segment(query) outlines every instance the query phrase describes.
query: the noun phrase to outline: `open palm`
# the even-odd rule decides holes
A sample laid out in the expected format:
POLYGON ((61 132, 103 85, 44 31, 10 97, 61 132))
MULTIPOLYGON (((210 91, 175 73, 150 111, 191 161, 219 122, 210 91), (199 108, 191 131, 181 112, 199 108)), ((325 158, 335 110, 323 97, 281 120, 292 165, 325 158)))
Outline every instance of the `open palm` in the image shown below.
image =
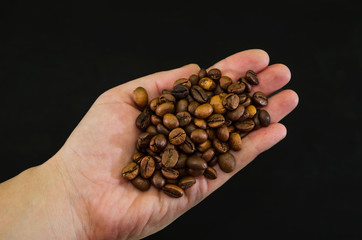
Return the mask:
MULTIPOLYGON (((298 101, 297 95, 291 90, 284 90, 271 97, 266 108, 271 116, 272 123, 269 127, 256 130, 242 139, 242 150, 234 154, 237 161, 236 168, 232 174, 225 174, 216 167, 219 177, 215 180, 209 180, 203 177, 198 177, 195 185, 185 191, 185 196, 177 199, 171 198, 157 189, 152 187, 146 192, 141 192, 121 177, 121 170, 130 160, 135 148, 136 139, 140 132, 135 125, 135 120, 140 112, 132 101, 132 92, 137 86, 142 86, 149 92, 149 99, 159 96, 162 89, 171 89, 174 81, 182 77, 187 77, 199 71, 199 67, 195 63, 176 69, 157 73, 125 83, 107 91, 99 97, 79 124, 54 159, 62 172, 66 186, 78 200, 71 200, 76 203, 75 208, 76 215, 83 224, 85 233, 91 238, 101 239, 114 238, 125 239, 129 238, 134 239, 145 237, 163 228, 226 182, 230 177, 245 166, 259 154, 271 147, 285 137, 286 129, 282 124, 276 123, 294 109, 298 101)), ((262 91, 269 95, 283 87, 290 79, 290 72, 288 68, 280 63, 269 66, 269 57, 263 50, 248 50, 233 55, 217 63, 212 67, 217 67, 226 75, 231 77, 234 81, 244 75, 247 70, 251 69, 258 73, 260 84, 254 87, 254 91, 262 91)))

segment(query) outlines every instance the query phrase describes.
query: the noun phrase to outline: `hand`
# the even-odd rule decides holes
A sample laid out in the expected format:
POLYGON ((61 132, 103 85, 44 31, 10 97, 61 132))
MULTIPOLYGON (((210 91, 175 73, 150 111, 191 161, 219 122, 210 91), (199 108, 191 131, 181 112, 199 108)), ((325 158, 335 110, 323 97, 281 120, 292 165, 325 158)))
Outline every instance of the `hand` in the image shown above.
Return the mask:
MULTIPOLYGON (((199 71, 199 67, 193 63, 177 69, 157 73, 140 78, 118 86, 107 91, 98 98, 57 154, 43 165, 57 172, 61 177, 65 192, 69 198, 69 203, 73 218, 72 224, 78 238, 85 237, 96 239, 138 239, 149 235, 163 228, 214 191, 250 162, 259 154, 273 146, 286 136, 286 128, 278 122, 295 108, 298 102, 298 97, 293 90, 284 90, 271 97, 266 108, 271 116, 272 124, 266 128, 262 128, 251 133, 242 139, 242 150, 234 153, 237 163, 236 168, 231 174, 224 173, 216 166, 219 177, 215 180, 209 180, 203 177, 198 177, 195 185, 185 191, 185 196, 177 199, 171 198, 152 186, 147 192, 138 191, 129 181, 124 180, 121 175, 122 168, 131 161, 131 157, 134 152, 136 139, 140 132, 135 125, 135 120, 140 112, 132 101, 132 91, 139 86, 143 86, 148 92, 150 100, 159 95, 162 89, 171 89, 174 81, 182 77, 187 77, 199 71)), ((280 89, 289 81, 291 76, 288 68, 281 64, 269 65, 269 59, 268 54, 261 50, 249 50, 237 53, 217 63, 213 67, 219 68, 223 74, 228 76, 235 80, 244 75, 247 70, 251 69, 258 73, 260 84, 254 87, 252 91, 261 91, 269 95, 280 89)))

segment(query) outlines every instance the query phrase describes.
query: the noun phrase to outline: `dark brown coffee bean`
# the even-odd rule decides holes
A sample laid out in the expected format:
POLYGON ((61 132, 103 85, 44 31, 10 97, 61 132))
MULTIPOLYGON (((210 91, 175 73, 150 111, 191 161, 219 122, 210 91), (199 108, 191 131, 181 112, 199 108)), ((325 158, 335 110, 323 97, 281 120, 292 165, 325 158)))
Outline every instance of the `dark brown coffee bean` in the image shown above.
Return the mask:
POLYGON ((150 187, 151 184, 149 180, 147 179, 142 178, 141 176, 138 176, 130 182, 138 189, 142 191, 147 191, 150 187))
POLYGON ((194 101, 195 101, 191 94, 189 94, 186 98, 186 99, 188 102, 189 103, 190 103, 194 101))
POLYGON ((185 131, 188 136, 190 136, 191 132, 195 130, 196 128, 197 130, 197 126, 192 122, 185 127, 184 128, 185 131))
POLYGON ((214 148, 210 148, 204 152, 203 153, 201 157, 207 162, 211 160, 215 155, 215 153, 216 153, 214 148))
POLYGON ((153 136, 150 142, 150 146, 149 144, 150 149, 154 152, 160 152, 166 147, 167 143, 167 139, 165 135, 161 134, 156 134, 158 135, 153 136))
POLYGON ((208 95, 206 93, 204 89, 197 85, 195 85, 191 87, 190 91, 192 96, 195 100, 196 101, 200 103, 206 103, 208 99, 208 95))
POLYGON ((176 169, 178 169, 185 168, 186 164, 186 161, 188 157, 186 154, 178 152, 180 153, 178 153, 179 157, 177 163, 174 167, 176 169))
POLYGON ((157 106, 156 110, 155 111, 156 115, 160 117, 162 117, 167 113, 174 113, 174 104, 171 102, 167 102, 163 103, 157 106))
POLYGON ((190 136, 191 139, 194 143, 199 144, 205 142, 208 138, 208 136, 205 130, 203 129, 197 129, 193 131, 190 136))
POLYGON ((227 142, 220 141, 219 139, 215 138, 213 141, 213 146, 215 150, 219 153, 224 153, 228 151, 229 151, 229 146, 227 142))
POLYGON ((196 183, 196 179, 194 177, 190 176, 186 176, 181 178, 178 184, 179 187, 183 189, 186 189, 190 187, 196 183))
POLYGON ((169 184, 178 185, 179 181, 179 179, 167 179, 166 177, 166 184, 169 184))
POLYGON ((154 112, 159 104, 160 104, 159 101, 159 97, 155 97, 157 98, 153 98, 150 102, 149 105, 150 109, 154 112))
POLYGON ((261 126, 266 127, 270 125, 270 121, 271 121, 269 113, 265 110, 260 110, 259 114, 259 118, 261 126))
POLYGON ((255 124, 253 120, 251 119, 247 119, 241 122, 238 122, 234 124, 235 127, 242 132, 249 132, 254 129, 255 124))
POLYGON ((216 81, 220 79, 222 74, 220 70, 216 68, 212 68, 214 69, 210 69, 207 73, 208 77, 209 77, 214 80, 216 81))
POLYGON ((204 119, 200 119, 196 118, 194 120, 195 127, 196 126, 199 128, 203 129, 207 129, 207 123, 204 119))
POLYGON ((213 114, 207 119, 207 123, 209 127, 213 128, 217 128, 221 126, 225 123, 225 119, 223 115, 219 114, 213 114))
POLYGON ((189 81, 190 81, 192 85, 197 85, 199 80, 199 76, 195 74, 193 74, 189 77, 189 81))
POLYGON ((174 128, 169 134, 169 142, 174 145, 179 145, 183 143, 185 141, 186 137, 186 132, 181 128, 174 128))
POLYGON ((160 169, 162 168, 162 160, 160 156, 158 155, 157 155, 153 156, 153 157, 155 161, 155 168, 159 170, 160 169))
POLYGON ((213 92, 215 96, 216 95, 217 95, 224 92, 225 91, 221 88, 219 84, 217 84, 213 92))
POLYGON ((155 135, 158 133, 156 127, 154 125, 150 125, 150 127, 149 125, 145 131, 149 133, 154 136, 155 135))
POLYGON ((170 131, 162 124, 161 123, 157 125, 156 128, 157 132, 161 134, 166 135, 166 136, 169 135, 170 131))
POLYGON ((169 179, 177 179, 179 175, 179 174, 178 170, 171 168, 169 168, 163 167, 161 170, 162 175, 166 178, 169 179))
POLYGON ((229 137, 229 130, 227 126, 226 125, 222 125, 222 126, 216 129, 216 135, 218 139, 225 142, 228 141, 229 137))
POLYGON ((240 81, 243 82, 245 84, 245 88, 244 92, 249 93, 252 91, 252 85, 244 78, 240 78, 239 82, 240 81))
POLYGON ((186 98, 189 93, 189 89, 184 85, 177 85, 173 87, 172 91, 172 95, 177 99, 181 99, 186 98))
POLYGON ((204 119, 210 116, 213 112, 213 108, 211 104, 207 103, 205 104, 199 105, 195 110, 194 114, 197 118, 202 119, 204 119))
POLYGON ((207 70, 203 68, 201 68, 198 74, 198 76, 200 79, 204 77, 207 77, 207 70))
POLYGON ((216 84, 212 79, 208 77, 203 77, 205 78, 200 79, 198 83, 198 85, 202 87, 205 90, 210 91, 215 89, 216 85, 216 84))
POLYGON ((148 149, 151 140, 153 136, 153 135, 147 132, 144 132, 140 134, 137 140, 136 144, 137 150, 142 151, 144 151, 147 147, 148 149))
POLYGON ((239 103, 240 105, 244 103, 246 100, 248 96, 247 94, 243 93, 244 94, 240 94, 238 95, 239 99, 239 103))
POLYGON ((216 95, 212 97, 211 96, 210 103, 212 106, 215 113, 223 114, 227 111, 223 105, 223 99, 221 95, 219 94, 220 95, 216 95))
POLYGON ((179 79, 174 82, 174 86, 178 85, 182 85, 187 87, 189 89, 191 87, 191 83, 188 79, 184 78, 181 78, 179 79))
POLYGON ((229 87, 228 86, 232 84, 232 79, 230 77, 226 76, 222 76, 219 81, 219 84, 222 89, 225 90, 229 87))
POLYGON ((160 189, 166 184, 166 180, 165 179, 160 171, 155 171, 155 172, 151 179, 151 182, 156 188, 160 189))
POLYGON ((190 169, 201 169, 205 170, 207 168, 207 164, 205 160, 202 158, 194 155, 189 157, 188 158, 186 161, 186 166, 190 169))
POLYGON ((169 129, 170 130, 171 130, 175 128, 179 127, 179 123, 178 119, 174 114, 170 113, 166 113, 163 117, 163 125, 169 129))
POLYGON ((203 174, 205 170, 206 169, 193 169, 187 168, 187 174, 192 176, 195 177, 203 175, 203 174))
POLYGON ((217 165, 218 163, 218 158, 216 155, 208 162, 208 166, 212 167, 217 165))
POLYGON ((260 122, 259 117, 260 110, 258 109, 256 113, 252 119, 255 125, 253 130, 256 130, 261 128, 262 126, 260 122))
POLYGON ((240 105, 244 106, 245 108, 248 107, 251 103, 252 101, 250 96, 247 96, 246 100, 240 105))
POLYGON ((162 119, 159 117, 153 114, 151 116, 151 123, 155 126, 156 126, 160 123, 162 123, 162 119))
POLYGON ((141 160, 140 165, 140 175, 144 178, 150 178, 153 174, 155 170, 155 162, 152 156, 146 156, 141 160))
POLYGON ((240 119, 240 118, 244 113, 245 109, 244 106, 240 105, 236 108, 236 109, 232 111, 228 111, 227 114, 227 118, 232 121, 236 121, 240 119))
POLYGON ((166 102, 170 102, 174 104, 176 103, 176 98, 170 93, 165 93, 159 96, 159 104, 165 103, 166 102))
POLYGON ((151 121, 151 117, 152 113, 149 107, 145 107, 144 109, 139 115, 136 120, 136 125, 139 129, 144 130, 150 125, 151 121))
POLYGON ((137 87, 133 92, 133 99, 136 105, 141 109, 143 109, 148 103, 148 95, 146 90, 142 87, 137 87))
POLYGON ((172 168, 177 164, 179 157, 178 151, 174 149, 170 148, 166 148, 162 155, 162 164, 167 168, 172 168))
POLYGON ((227 89, 228 94, 229 93, 233 93, 238 95, 243 93, 245 89, 245 84, 242 82, 236 82, 231 84, 230 84, 227 89))
POLYGON ((131 180, 137 177, 139 173, 139 167, 137 163, 133 162, 131 162, 124 167, 122 171, 122 175, 125 179, 130 180, 131 180))
POLYGON ((192 119, 192 117, 189 112, 185 111, 181 112, 178 112, 176 115, 176 116, 178 120, 179 124, 180 127, 184 127, 188 125, 188 123, 189 125, 192 119))
POLYGON ((175 109, 175 113, 184 112, 186 112, 188 107, 188 100, 186 99, 179 99, 181 100, 177 101, 175 109))
POLYGON ((144 154, 139 152, 137 152, 133 154, 132 157, 132 161, 138 164, 139 164, 142 159, 144 156, 144 154))
POLYGON ((217 178, 217 171, 213 168, 209 166, 205 169, 205 170, 203 174, 206 178, 213 180, 217 178))
POLYGON ((246 73, 245 78, 250 84, 254 85, 258 85, 259 83, 259 81, 255 72, 251 70, 248 70, 246 73))
POLYGON ((239 133, 235 132, 234 132, 230 134, 229 141, 229 145, 232 150, 237 151, 241 150, 241 138, 239 133))
POLYGON ((229 93, 223 98, 223 102, 222 103, 224 107, 228 110, 235 110, 239 105, 239 99, 238 95, 237 95, 233 93, 229 93))
POLYGON ((196 149, 201 153, 205 152, 206 151, 213 146, 212 145, 212 144, 210 140, 207 140, 202 143, 196 146, 196 149))
POLYGON ((190 102, 190 104, 188 106, 188 112, 192 115, 194 115, 195 111, 200 104, 201 103, 196 102, 198 101, 192 101, 194 102, 190 102))
POLYGON ((162 189, 164 193, 171 197, 178 198, 183 196, 184 194, 184 193, 183 189, 182 189, 176 185, 172 184, 166 184, 162 189))
POLYGON ((185 141, 181 144, 179 145, 179 149, 183 152, 187 154, 191 154, 194 153, 196 149, 194 144, 190 138, 188 137, 186 137, 185 141))
POLYGON ((208 139, 213 140, 216 136, 215 130, 211 128, 207 128, 206 131, 208 135, 208 139))
POLYGON ((220 154, 218 157, 218 163, 220 167, 221 170, 227 173, 229 173, 233 171, 235 169, 236 163, 234 156, 230 153, 228 152, 226 153, 220 154))
POLYGON ((268 104, 268 100, 267 96, 263 93, 259 91, 258 91, 254 93, 252 97, 252 100, 255 105, 259 107, 263 107, 267 105, 268 104))

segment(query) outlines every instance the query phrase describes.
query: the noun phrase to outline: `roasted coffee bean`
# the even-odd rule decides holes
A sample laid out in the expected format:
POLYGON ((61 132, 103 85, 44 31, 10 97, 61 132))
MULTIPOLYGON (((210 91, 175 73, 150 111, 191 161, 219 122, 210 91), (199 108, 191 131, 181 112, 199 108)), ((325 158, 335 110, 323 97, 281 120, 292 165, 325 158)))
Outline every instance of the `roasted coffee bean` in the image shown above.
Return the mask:
POLYGON ((154 152, 160 152, 166 147, 167 143, 167 139, 165 135, 161 134, 156 134, 158 135, 153 136, 151 140, 149 145, 150 149, 154 152))
POLYGON ((137 106, 138 107, 142 109, 148 104, 148 95, 146 90, 142 87, 137 87, 133 92, 133 99, 135 103, 137 106))
POLYGON ((260 110, 257 110, 257 111, 253 118, 252 119, 254 122, 255 123, 254 130, 260 129, 262 126, 260 122, 259 117, 260 110))
POLYGON ((228 152, 221 154, 218 157, 218 163, 220 167, 221 170, 227 173, 229 173, 233 171, 235 169, 236 163, 234 156, 230 153, 228 152))
POLYGON ((161 189, 166 183, 166 181, 162 174, 158 169, 157 171, 155 171, 151 179, 151 182, 156 188, 161 189))
POLYGON ((241 104, 241 105, 245 107, 245 108, 250 105, 252 101, 250 96, 247 96, 246 100, 241 104))
POLYGON ((175 113, 184 112, 186 112, 188 107, 188 100, 186 99, 180 99, 180 100, 176 102, 175 109, 175 113))
POLYGON ((152 113, 149 107, 145 107, 144 109, 139 115, 136 120, 136 125, 139 129, 144 130, 150 125, 151 121, 151 117, 152 113))
POLYGON ((186 189, 190 187, 196 183, 196 179, 194 177, 190 176, 186 176, 181 178, 178 184, 179 187, 183 189, 186 189))
POLYGON ((230 111, 227 112, 227 118, 232 121, 236 121, 240 119, 240 118, 244 113, 245 109, 244 106, 240 105, 234 110, 230 111))
POLYGON ((151 123, 155 126, 156 126, 160 123, 162 123, 162 119, 159 117, 153 114, 151 116, 151 123))
POLYGON ((137 152, 133 154, 132 157, 132 161, 138 164, 139 164, 142 159, 144 156, 144 154, 139 152, 137 152))
POLYGON ((150 125, 150 127, 149 125, 145 131, 151 134, 152 135, 156 135, 158 133, 156 127, 154 125, 150 125))
POLYGON ((198 85, 202 87, 203 89, 208 91, 213 90, 215 89, 216 85, 216 84, 212 79, 208 77, 203 77, 205 78, 200 79, 198 83, 198 85))
POLYGON ((199 144, 205 142, 208 138, 208 136, 205 130, 203 129, 197 129, 193 131, 190 136, 191 139, 194 143, 199 144))
POLYGON ((220 70, 216 68, 212 68, 214 69, 210 69, 207 73, 208 77, 209 77, 214 80, 216 81, 220 79, 222 74, 220 70))
POLYGON ((181 111, 183 112, 179 112, 176 114, 177 120, 178 118, 179 125, 180 127, 184 127, 188 125, 189 125, 192 120, 192 117, 189 112, 185 111, 181 111))
POLYGON ((198 128, 192 121, 191 123, 187 125, 184 129, 187 135, 190 136, 191 132, 198 128))
POLYGON ((203 129, 207 129, 207 123, 204 119, 200 119, 196 118, 194 120, 195 127, 196 126, 199 128, 203 129))
POLYGON ((219 86, 221 85, 217 84, 213 92, 215 96, 216 95, 217 95, 225 91, 219 86))
POLYGON ((157 98, 154 98, 150 101, 149 106, 152 111, 155 111, 157 107, 160 103, 159 102, 159 97, 155 97, 157 98))
POLYGON ((242 94, 240 94, 238 95, 239 99, 239 103, 240 105, 244 103, 247 99, 248 95, 244 93, 242 94))
POLYGON ((192 176, 195 177, 203 175, 203 174, 205 170, 206 169, 193 169, 187 168, 187 174, 192 176))
POLYGON ((252 85, 244 78, 240 78, 239 82, 240 81, 245 84, 245 88, 244 92, 249 93, 250 93, 252 89, 252 85))
POLYGON ((229 127, 228 125, 229 134, 236 131, 236 129, 234 125, 230 125, 229 127))
POLYGON ((213 112, 213 106, 211 104, 207 103, 206 104, 202 104, 198 106, 195 110, 194 114, 197 118, 202 119, 204 119, 210 116, 213 112))
POLYGON ((179 179, 170 179, 166 178, 166 184, 169 184, 178 185, 179 181, 179 179))
POLYGON ((173 168, 177 164, 179 157, 178 151, 174 149, 170 148, 166 148, 162 155, 162 165, 166 167, 167 168, 173 168))
POLYGON ((202 143, 196 146, 196 149, 201 153, 205 152, 206 151, 213 146, 212 145, 212 144, 210 140, 207 140, 202 143))
POLYGON ((165 93, 159 96, 159 104, 165 103, 166 102, 170 102, 174 104, 176 103, 176 98, 170 93, 165 93))
POLYGON ((156 128, 156 129, 158 133, 166 135, 166 136, 169 135, 170 131, 162 124, 161 123, 157 125, 156 128))
POLYGON ((150 178, 153 174, 155 170, 155 162, 153 157, 149 156, 146 156, 141 160, 140 165, 140 175, 144 178, 150 178))
POLYGON ((142 178, 141 176, 137 176, 136 178, 131 181, 132 185, 133 185, 138 189, 142 191, 147 191, 150 187, 151 184, 149 180, 147 179, 142 178))
POLYGON ((170 130, 174 129, 175 128, 179 127, 179 123, 178 119, 175 115, 170 113, 166 113, 163 117, 163 125, 169 129, 170 130))
POLYGON ((218 139, 225 142, 228 141, 229 137, 229 130, 227 126, 226 125, 222 125, 222 126, 216 129, 216 135, 218 139))
POLYGON ((210 101, 210 105, 212 105, 213 109, 214 112, 216 113, 223 114, 227 111, 223 104, 223 99, 221 95, 219 94, 220 95, 216 95, 212 97, 211 97, 210 101))
POLYGON ((207 164, 205 160, 203 158, 193 155, 194 156, 190 156, 186 161, 186 166, 190 169, 203 169, 203 170, 207 168, 207 164))
POLYGON ((191 87, 190 90, 192 96, 195 100, 196 101, 200 103, 206 103, 208 99, 208 95, 206 93, 204 89, 197 85, 195 85, 191 87))
POLYGON ((212 167, 217 165, 218 163, 218 158, 216 155, 208 162, 208 166, 212 167))
POLYGON ((209 118, 208 116, 207 122, 208 126, 212 128, 217 128, 221 126, 225 123, 225 119, 223 115, 219 114, 212 114, 209 118))
POLYGON ((260 110, 259 115, 260 124, 264 127, 270 126, 269 125, 271 120, 270 117, 269 113, 265 110, 260 110))
POLYGON ((189 88, 184 85, 178 85, 174 86, 171 93, 173 94, 176 99, 181 99, 186 98, 189 93, 189 88))
POLYGON ((216 151, 215 153, 215 149, 211 147, 211 148, 208 149, 204 152, 203 152, 201 157, 207 162, 211 160, 215 155, 216 151))
POLYGON ((205 169, 205 170, 203 174, 205 177, 212 180, 217 178, 217 171, 213 168, 209 166, 205 169))
POLYGON ((175 108, 173 103, 171 102, 167 102, 163 103, 157 106, 156 110, 155 111, 156 115, 160 117, 162 117, 167 113, 174 113, 174 108, 175 108))
POLYGON ((230 134, 229 141, 229 145, 232 150, 237 151, 241 150, 241 138, 239 133, 235 132, 234 132, 230 134))
POLYGON ((185 168, 186 164, 186 161, 188 157, 186 154, 182 153, 179 152, 178 155, 179 155, 178 160, 175 166, 173 167, 176 169, 178 169, 185 168))
POLYGON ((156 155, 154 156, 153 157, 155 161, 155 168, 159 170, 160 169, 162 168, 162 160, 160 156, 156 155))
POLYGON ((215 150, 219 153, 227 153, 225 152, 229 151, 229 146, 227 142, 224 142, 216 138, 213 141, 213 146, 215 150))
POLYGON ((153 136, 153 135, 147 132, 144 132, 140 134, 137 140, 136 145, 138 150, 144 150, 149 147, 150 142, 153 136))
POLYGON ((188 106, 188 112, 192 115, 194 115, 195 111, 200 104, 201 103, 196 102, 198 101, 195 101, 191 102, 188 106))
POLYGON ((207 77, 207 70, 203 68, 202 67, 199 71, 198 76, 200 79, 204 77, 207 77))
POLYGON ((171 197, 178 198, 183 196, 184 194, 184 193, 183 189, 182 189, 176 185, 172 184, 166 184, 162 189, 164 193, 171 197))
POLYGON ((245 88, 245 84, 242 82, 236 82, 231 84, 227 87, 227 91, 228 93, 241 94, 244 92, 245 88))
POLYGON ((230 77, 226 76, 222 76, 219 80, 219 84, 221 88, 221 89, 225 90, 229 87, 228 86, 232 84, 232 79, 230 77))
POLYGON ((163 167, 161 170, 162 175, 167 179, 177 179, 179 175, 179 174, 178 170, 171 168, 169 168, 163 167))
POLYGON ((130 180, 131 180, 137 177, 139 173, 139 167, 137 163, 133 162, 130 163, 124 167, 122 171, 122 175, 125 179, 130 180))
POLYGON ((190 81, 192 85, 194 85, 198 84, 199 78, 199 76, 195 74, 193 74, 189 77, 189 81, 190 81))
POLYGON ((259 81, 255 72, 251 70, 248 70, 246 73, 245 78, 250 84, 254 85, 258 85, 259 83, 259 81))
MULTIPOLYGON (((240 123, 249 118, 249 112, 245 111, 244 112, 237 122, 236 121, 237 124, 240 123)), ((234 122, 234 126, 237 126, 235 124, 234 122)))
POLYGON ((266 106, 268 104, 268 100, 267 96, 263 93, 259 91, 258 91, 253 94, 252 99, 253 103, 257 106, 262 107, 266 106))
POLYGON ((207 128, 206 131, 208 135, 208 139, 213 140, 216 136, 215 130, 211 128, 207 128))
POLYGON ((241 122, 236 123, 238 124, 234 124, 235 127, 242 132, 249 132, 254 129, 255 124, 253 120, 251 119, 247 119, 241 122))
POLYGON ((257 111, 256 107, 253 105, 249 105, 246 109, 246 110, 249 114, 249 118, 253 118, 257 111))
POLYGON ((185 141, 186 137, 186 132, 181 128, 174 128, 169 134, 169 142, 174 145, 179 145, 183 143, 185 141))
POLYGON ((235 110, 239 105, 239 99, 238 95, 237 95, 233 93, 229 93, 223 98, 223 102, 222 103, 224 107, 228 110, 235 110))
POLYGON ((174 82, 174 86, 178 85, 182 85, 187 87, 189 89, 191 87, 191 83, 188 79, 184 78, 181 78, 179 79, 174 82))

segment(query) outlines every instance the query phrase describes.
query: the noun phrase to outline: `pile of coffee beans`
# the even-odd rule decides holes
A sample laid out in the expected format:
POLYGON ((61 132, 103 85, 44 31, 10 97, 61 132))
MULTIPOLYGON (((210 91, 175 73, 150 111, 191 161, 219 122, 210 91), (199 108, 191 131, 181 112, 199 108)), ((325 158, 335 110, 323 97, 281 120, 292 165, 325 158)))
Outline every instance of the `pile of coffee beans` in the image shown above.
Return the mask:
POLYGON ((229 150, 237 151, 241 150, 243 137, 253 130, 268 126, 270 122, 270 116, 266 110, 261 110, 269 103, 266 95, 259 91, 251 94, 252 86, 259 84, 256 72, 248 70, 245 76, 234 82, 230 77, 222 75, 219 69, 214 68, 209 70, 201 69, 198 74, 194 74, 187 78, 182 78, 175 81, 172 90, 163 90, 161 95, 148 101, 147 91, 142 87, 136 88, 133 93, 134 101, 138 108, 142 111, 136 120, 137 127, 142 130, 136 142, 136 151, 132 157, 132 162, 125 166, 121 175, 128 180, 138 189, 142 191, 148 190, 152 185, 172 197, 182 197, 185 189, 196 183, 196 177, 203 176, 209 179, 217 179, 217 172, 214 167, 217 163, 222 171, 229 173, 234 170, 236 163, 234 156, 229 150))

